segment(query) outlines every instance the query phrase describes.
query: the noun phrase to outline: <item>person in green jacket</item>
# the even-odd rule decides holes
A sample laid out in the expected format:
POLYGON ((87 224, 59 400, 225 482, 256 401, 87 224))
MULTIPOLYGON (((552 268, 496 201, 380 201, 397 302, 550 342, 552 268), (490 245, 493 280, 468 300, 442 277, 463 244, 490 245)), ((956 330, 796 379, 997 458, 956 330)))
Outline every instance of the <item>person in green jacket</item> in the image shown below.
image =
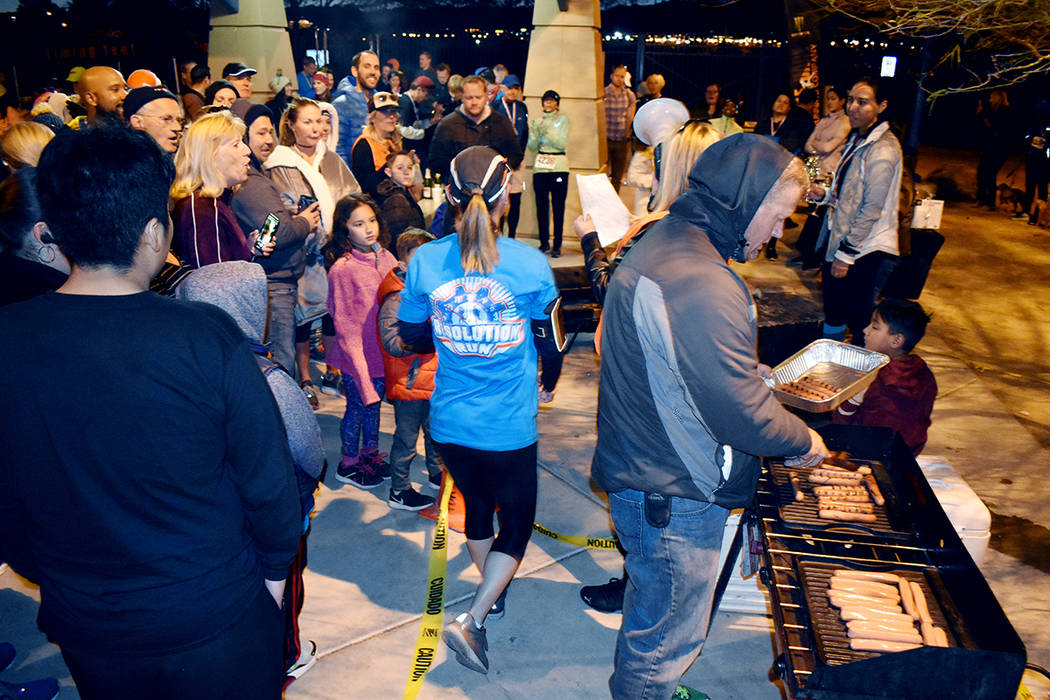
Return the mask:
POLYGON ((547 90, 542 97, 543 114, 540 119, 529 120, 528 149, 537 152, 533 170, 533 177, 540 245, 539 249, 543 252, 549 251, 552 258, 560 257, 563 230, 565 202, 569 184, 569 162, 565 150, 569 129, 568 117, 559 113, 560 95, 552 90, 547 90), (547 203, 553 212, 554 235, 552 249, 550 245, 550 222, 547 203))

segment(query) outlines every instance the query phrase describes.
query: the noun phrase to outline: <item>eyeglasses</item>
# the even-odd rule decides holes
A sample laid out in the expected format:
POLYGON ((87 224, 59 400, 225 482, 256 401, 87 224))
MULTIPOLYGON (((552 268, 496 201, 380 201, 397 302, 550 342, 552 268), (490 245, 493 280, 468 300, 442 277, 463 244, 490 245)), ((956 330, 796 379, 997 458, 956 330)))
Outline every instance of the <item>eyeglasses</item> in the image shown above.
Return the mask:
POLYGON ((183 118, 170 115, 164 115, 162 116, 145 113, 139 113, 138 116, 146 117, 160 121, 163 125, 171 127, 177 125, 181 128, 185 126, 186 122, 183 118))

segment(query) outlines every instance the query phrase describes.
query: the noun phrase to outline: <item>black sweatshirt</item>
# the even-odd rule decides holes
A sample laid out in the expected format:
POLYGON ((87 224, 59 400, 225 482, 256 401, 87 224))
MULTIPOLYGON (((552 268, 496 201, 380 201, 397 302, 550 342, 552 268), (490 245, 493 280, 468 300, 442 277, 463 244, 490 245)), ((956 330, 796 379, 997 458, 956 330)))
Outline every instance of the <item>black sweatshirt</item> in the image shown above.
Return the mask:
POLYGON ((236 623, 260 591, 264 578, 284 579, 301 535, 301 518, 291 459, 278 409, 243 334, 225 312, 205 304, 176 301, 147 292, 128 296, 78 296, 52 293, 0 310, 0 439, 5 454, 0 466, 0 554, 15 570, 41 585, 40 628, 58 645, 101 653, 160 654, 199 644, 236 623))

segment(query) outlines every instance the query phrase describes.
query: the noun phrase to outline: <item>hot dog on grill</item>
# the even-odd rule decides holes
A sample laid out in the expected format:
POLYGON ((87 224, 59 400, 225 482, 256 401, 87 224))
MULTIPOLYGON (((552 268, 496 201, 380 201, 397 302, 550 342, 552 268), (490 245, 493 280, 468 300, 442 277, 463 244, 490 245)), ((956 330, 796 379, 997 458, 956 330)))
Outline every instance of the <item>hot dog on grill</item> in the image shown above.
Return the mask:
POLYGON ((840 608, 840 617, 846 622, 855 620, 866 621, 884 621, 904 625, 914 625, 914 620, 908 616, 888 609, 855 607, 849 605, 840 608))
POLYGON ((927 603, 925 595, 921 587, 916 582, 910 582, 911 590, 915 603, 916 610, 920 621, 932 624, 932 620, 927 603))
POLYGON ((818 509, 823 510, 839 511, 850 513, 874 513, 874 505, 870 503, 833 500, 829 498, 822 497, 818 499, 818 509))
POLYGON ((863 483, 871 495, 872 500, 878 505, 881 506, 885 505, 885 499, 874 477, 871 473, 863 475, 863 483))
POLYGON ((856 638, 850 638, 850 648, 857 651, 886 652, 899 652, 919 648, 921 644, 887 641, 883 640, 856 638))
POLYGON ((897 642, 909 643, 919 645, 923 644, 923 639, 913 628, 910 632, 898 629, 894 630, 876 629, 858 630, 848 629, 848 635, 852 638, 859 638, 897 642))
POLYGON ((910 582, 902 579, 899 584, 898 588, 900 593, 903 607, 906 613, 915 620, 919 619, 918 613, 915 604, 910 582))
POLYGON ((805 496, 801 489, 801 485, 796 471, 790 471, 789 476, 790 482, 794 496, 794 499, 799 502, 804 500, 805 496))
POLYGON ((900 594, 898 587, 873 581, 864 581, 832 577, 831 582, 831 590, 844 592, 855 593, 872 597, 880 597, 894 600, 895 602, 900 600, 900 594))
POLYGON ((901 610, 895 601, 891 599, 870 597, 857 594, 845 593, 837 593, 829 590, 828 598, 831 605, 840 609, 845 608, 878 611, 893 614, 900 614, 901 610))
POLYGON ((840 510, 818 510, 818 517, 823 519, 852 522, 875 523, 877 520, 876 515, 867 513, 844 512, 840 510))
POLYGON ((863 475, 850 471, 842 469, 814 468, 809 473, 807 477, 810 482, 821 484, 835 485, 860 486, 863 475))
POLYGON ((901 577, 895 574, 886 572, 870 571, 842 568, 844 569, 837 569, 833 572, 833 576, 840 577, 845 577, 857 579, 872 580, 896 585, 901 581, 901 577))
POLYGON ((813 486, 813 493, 819 498, 829 498, 840 501, 859 502, 870 502, 871 499, 866 489, 861 486, 856 486, 840 485, 836 486, 828 485, 813 486))

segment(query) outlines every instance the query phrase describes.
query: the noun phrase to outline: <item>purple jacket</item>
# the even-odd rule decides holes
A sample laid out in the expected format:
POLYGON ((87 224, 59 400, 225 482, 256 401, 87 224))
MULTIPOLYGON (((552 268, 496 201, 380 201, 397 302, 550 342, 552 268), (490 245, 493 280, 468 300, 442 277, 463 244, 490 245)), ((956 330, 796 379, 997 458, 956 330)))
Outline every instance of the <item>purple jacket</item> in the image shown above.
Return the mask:
POLYGON ((174 227, 172 250, 182 262, 194 268, 198 268, 209 264, 236 260, 251 261, 252 255, 247 238, 237 223, 235 215, 227 203, 230 193, 229 190, 217 199, 203 196, 198 192, 177 201, 172 212, 174 227))

